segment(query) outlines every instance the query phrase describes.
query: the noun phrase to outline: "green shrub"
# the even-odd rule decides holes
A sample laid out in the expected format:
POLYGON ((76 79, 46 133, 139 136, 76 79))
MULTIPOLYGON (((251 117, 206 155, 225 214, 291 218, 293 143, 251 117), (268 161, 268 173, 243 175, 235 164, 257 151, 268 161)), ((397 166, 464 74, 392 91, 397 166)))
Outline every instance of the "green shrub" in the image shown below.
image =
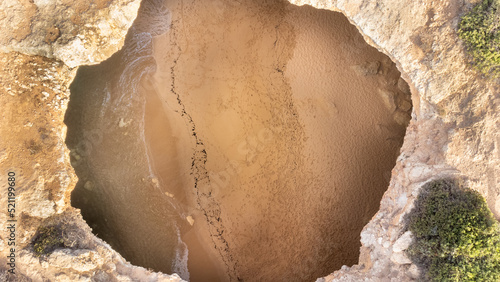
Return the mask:
POLYGON ((460 38, 466 43, 467 49, 471 55, 476 66, 483 74, 498 77, 500 74, 500 0, 484 0, 474 7, 472 11, 462 17, 459 27, 458 33, 460 38))
POLYGON ((499 225, 488 208, 484 198, 478 193, 470 189, 462 187, 456 180, 437 180, 424 185, 416 201, 415 206, 408 218, 408 227, 415 237, 415 241, 406 252, 412 261, 426 270, 426 279, 434 281, 500 281, 500 232, 499 225))
POLYGON ((39 257, 39 256, 48 254, 52 252, 57 248, 64 247, 64 240, 62 236, 62 231, 55 226, 50 226, 46 227, 39 227, 37 231, 37 235, 35 237, 33 241, 33 248, 35 255, 39 257))

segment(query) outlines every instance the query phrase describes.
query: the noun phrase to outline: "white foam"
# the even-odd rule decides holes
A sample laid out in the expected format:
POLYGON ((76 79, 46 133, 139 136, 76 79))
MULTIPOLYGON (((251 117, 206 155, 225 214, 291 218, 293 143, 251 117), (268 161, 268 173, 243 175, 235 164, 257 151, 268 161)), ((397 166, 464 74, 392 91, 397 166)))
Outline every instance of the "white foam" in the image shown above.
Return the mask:
MULTIPOLYGON (((117 88, 113 89, 106 87, 106 97, 103 99, 101 117, 108 110, 113 112, 112 116, 117 117, 125 117, 137 109, 142 109, 141 118, 135 121, 139 131, 139 137, 146 154, 147 168, 150 179, 158 178, 154 171, 154 165, 151 156, 151 151, 147 143, 145 129, 146 100, 139 91, 140 84, 142 79, 145 75, 149 75, 156 71, 156 63, 153 56, 153 37, 166 33, 170 28, 171 18, 170 13, 163 5, 163 1, 157 0, 147 0, 142 8, 146 16, 142 15, 139 23, 134 23, 134 26, 130 29, 127 41, 123 48, 120 64, 124 67, 118 79, 117 88), (111 99, 110 91, 120 96, 111 99)), ((172 209, 172 217, 168 219, 177 231, 177 246, 175 250, 175 256, 172 260, 172 271, 176 273, 183 279, 188 281, 190 276, 188 269, 188 246, 182 241, 179 228, 176 224, 177 220, 185 218, 182 206, 173 198, 169 197, 162 193, 165 197, 166 203, 170 204, 172 209)), ((162 189, 157 184, 154 189, 162 189)))
POLYGON ((141 32, 147 31, 153 36, 157 36, 166 33, 170 29, 171 23, 171 14, 169 10, 163 4, 164 0, 147 0, 143 1, 140 13, 146 16, 141 16, 133 25, 141 32))
POLYGON ((183 279, 187 281, 189 281, 190 274, 188 268, 188 249, 187 245, 183 242, 181 238, 179 229, 177 227, 178 243, 178 248, 176 249, 176 253, 175 258, 172 264, 172 270, 176 273, 183 279))

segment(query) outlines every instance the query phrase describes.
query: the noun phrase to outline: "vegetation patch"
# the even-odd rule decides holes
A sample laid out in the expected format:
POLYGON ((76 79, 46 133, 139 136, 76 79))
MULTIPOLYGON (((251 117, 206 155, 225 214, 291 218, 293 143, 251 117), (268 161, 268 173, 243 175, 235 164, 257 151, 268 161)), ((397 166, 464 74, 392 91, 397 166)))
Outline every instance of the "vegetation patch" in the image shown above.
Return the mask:
POLYGON ((408 218, 408 228, 415 236, 414 242, 406 252, 413 262, 425 269, 425 279, 432 281, 500 281, 500 230, 498 222, 494 218, 483 197, 475 191, 464 187, 456 180, 439 180, 428 183, 424 186, 416 201, 415 206, 408 218))
POLYGON ((38 228, 37 234, 32 242, 34 251, 36 256, 40 257, 42 255, 46 255, 52 253, 55 249, 65 247, 62 230, 56 226, 43 226, 38 228))
POLYGON ((458 35, 466 43, 468 52, 471 54, 474 64, 483 74, 495 77, 500 76, 500 0, 484 0, 475 6, 472 11, 463 16, 459 26, 458 35))

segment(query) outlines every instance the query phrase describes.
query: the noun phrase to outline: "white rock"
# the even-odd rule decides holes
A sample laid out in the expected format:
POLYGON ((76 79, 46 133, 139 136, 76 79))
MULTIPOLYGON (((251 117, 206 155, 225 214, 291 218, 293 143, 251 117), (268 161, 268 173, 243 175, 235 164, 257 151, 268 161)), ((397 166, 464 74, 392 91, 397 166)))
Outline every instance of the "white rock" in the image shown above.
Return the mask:
POLYGON ((49 264, 54 267, 63 268, 73 269, 79 272, 86 272, 91 271, 97 268, 102 266, 103 262, 104 262, 102 258, 99 254, 93 251, 85 250, 75 250, 63 249, 54 251, 48 258, 49 264))
POLYGON ((186 219, 191 226, 195 225, 194 224, 194 220, 192 216, 187 216, 186 219))
POLYGON ((397 264, 411 264, 411 261, 404 252, 394 252, 391 256, 391 261, 397 264))
POLYGON ((412 244, 413 240, 413 235, 411 231, 407 231, 397 240, 396 241, 393 246, 393 251, 396 252, 401 252, 407 249, 412 244))

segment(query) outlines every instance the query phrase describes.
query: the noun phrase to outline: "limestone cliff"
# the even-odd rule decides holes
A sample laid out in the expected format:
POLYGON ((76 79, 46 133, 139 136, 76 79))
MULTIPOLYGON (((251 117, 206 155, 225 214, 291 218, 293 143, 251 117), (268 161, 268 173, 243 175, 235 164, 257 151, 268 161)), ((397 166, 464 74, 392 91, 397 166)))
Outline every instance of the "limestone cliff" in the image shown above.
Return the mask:
MULTIPOLYGON (((9 170, 16 173, 16 198, 24 204, 16 208, 17 279, 28 278, 38 281, 91 281, 91 276, 98 281, 119 280, 180 281, 179 277, 155 273, 128 263, 104 242, 93 235, 77 210, 70 206, 69 195, 76 181, 65 144, 65 127, 63 120, 69 95, 68 88, 76 73, 75 66, 97 63, 107 58, 121 47, 126 33, 136 16, 140 1, 70 1, 23 1, 7 0, 0 3, 0 45, 3 52, 0 56, 0 102, 2 106, 0 136, 1 183, 7 183, 9 170), (61 225, 76 244, 53 253, 45 260, 37 258, 28 248, 38 226, 44 224, 61 225)), ((418 270, 405 256, 403 251, 411 240, 411 234, 403 233, 402 219, 411 208, 422 184, 434 178, 451 175, 467 176, 472 187, 484 195, 496 217, 500 216, 500 138, 498 134, 500 123, 498 82, 482 78, 470 65, 456 31, 460 16, 471 8, 474 1, 466 0, 453 2, 424 0, 413 1, 375 0, 288 0, 295 5, 308 4, 318 8, 340 11, 359 29, 367 42, 392 58, 411 86, 413 105, 412 119, 388 189, 381 202, 380 210, 361 233, 362 248, 359 264, 350 268, 346 267, 322 279, 344 281, 406 281, 418 278, 418 270)), ((8 233, 0 233, 0 278, 7 279, 8 233)), ((2 184, 0 220, 7 223, 8 213, 4 207, 9 198, 2 184)))
POLYGON ((37 1, 21 0, 8 0, 0 2, 0 23, 2 30, 0 37, 0 49, 4 52, 15 51, 30 55, 37 55, 60 60, 70 67, 99 63, 110 56, 122 46, 127 32, 136 16, 140 4, 140 0, 121 0, 115 1, 105 0, 91 1, 93 0, 75 1, 66 0, 62 1, 44 0, 37 1))
POLYGON ((403 281, 417 278, 418 270, 402 253, 412 236, 402 234, 402 219, 410 210, 422 184, 432 179, 451 175, 468 177, 470 187, 480 192, 486 198, 490 208, 496 216, 500 216, 499 174, 500 170, 500 138, 498 134, 500 128, 499 95, 498 81, 486 79, 471 67, 463 45, 456 33, 461 15, 470 10, 475 1, 444 2, 440 1, 395 1, 387 0, 361 1, 315 1, 291 0, 290 2, 299 5, 308 4, 318 8, 340 11, 348 17, 364 36, 367 42, 391 57, 412 87, 414 109, 401 152, 392 174, 391 183, 381 202, 380 210, 364 229, 361 235, 362 248, 359 264, 351 268, 346 267, 326 278, 326 281, 358 281, 362 279, 392 281, 403 281))
POLYGON ((1 1, 0 6, 0 21, 1 25, 0 48, 4 53, 0 53, 0 102, 2 106, 0 133, 0 159, 2 190, 0 220, 5 230, 9 219, 16 220, 8 223, 15 224, 15 235, 4 231, 0 233, 0 281, 90 281, 91 277, 98 281, 108 281, 116 279, 120 281, 181 281, 177 275, 170 276, 133 266, 127 262, 107 244, 93 235, 89 227, 83 220, 79 211, 71 207, 69 197, 76 180, 65 143, 66 128, 63 121, 69 97, 69 86, 76 73, 76 65, 99 63, 121 48, 127 32, 136 16, 140 1, 29 1, 1 1), (55 225, 65 231, 63 237, 75 243, 42 259, 35 256, 30 245, 39 225, 55 225), (15 195, 9 195, 7 183, 11 174, 14 174, 15 195), (10 251, 14 246, 16 255, 15 266, 8 266, 10 251), (7 211, 7 201, 15 205, 15 210, 7 211), (16 276, 9 275, 8 269, 15 268, 16 276))

